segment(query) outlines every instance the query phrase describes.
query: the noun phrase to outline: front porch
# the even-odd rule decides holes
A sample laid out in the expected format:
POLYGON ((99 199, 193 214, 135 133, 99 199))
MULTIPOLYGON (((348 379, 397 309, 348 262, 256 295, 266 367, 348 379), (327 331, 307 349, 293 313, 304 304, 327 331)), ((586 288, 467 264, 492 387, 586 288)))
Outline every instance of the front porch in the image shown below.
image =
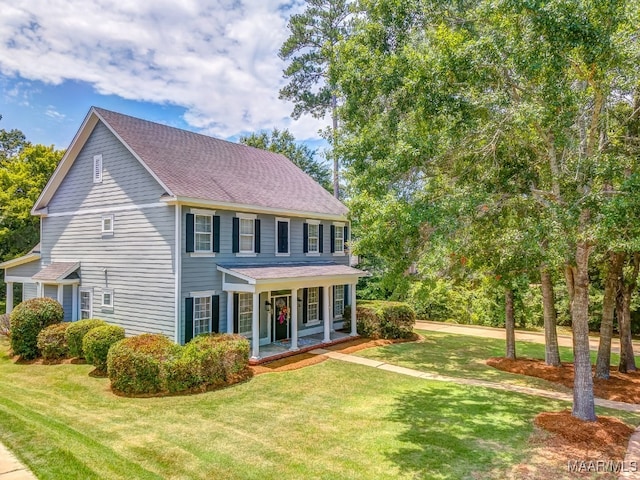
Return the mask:
POLYGON ((298 340, 298 350, 291 351, 291 340, 279 341, 259 347, 259 358, 250 358, 249 365, 257 365, 273 361, 290 356, 310 351, 319 348, 327 347, 352 340, 359 337, 353 336, 350 332, 340 331, 331 332, 331 338, 326 343, 323 334, 315 334, 302 337, 298 340))

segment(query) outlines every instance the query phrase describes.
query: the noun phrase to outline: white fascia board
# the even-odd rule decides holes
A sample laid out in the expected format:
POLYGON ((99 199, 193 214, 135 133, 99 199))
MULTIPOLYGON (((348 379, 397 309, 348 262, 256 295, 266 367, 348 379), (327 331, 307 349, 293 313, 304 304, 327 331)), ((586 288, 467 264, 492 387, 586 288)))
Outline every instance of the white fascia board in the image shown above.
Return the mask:
POLYGON ((227 274, 241 279, 246 281, 250 284, 255 284, 256 280, 250 277, 225 268, 218 265, 217 270, 225 274, 227 274))
POLYGON ((227 210, 239 212, 256 213, 288 217, 315 218, 321 220, 341 221, 346 222, 348 218, 344 215, 332 214, 304 211, 288 210, 262 206, 209 200, 195 198, 189 197, 175 196, 173 197, 163 197, 159 200, 172 204, 178 202, 188 206, 193 206, 214 209, 227 210))
POLYGON ((29 254, 1 263, 0 264, 0 269, 4 269, 13 268, 24 264, 34 262, 32 261, 40 260, 41 256, 40 254, 33 253, 29 254))
POLYGON ((21 283, 34 284, 37 283, 31 279, 33 278, 29 277, 15 276, 5 276, 4 281, 6 283, 21 283))

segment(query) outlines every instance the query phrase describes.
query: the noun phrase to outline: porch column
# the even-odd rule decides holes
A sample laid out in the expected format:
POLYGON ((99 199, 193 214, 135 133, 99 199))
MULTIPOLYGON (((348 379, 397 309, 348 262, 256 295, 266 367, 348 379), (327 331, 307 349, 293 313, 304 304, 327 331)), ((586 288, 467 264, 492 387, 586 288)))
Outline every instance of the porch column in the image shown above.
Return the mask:
POLYGON ((72 284, 72 321, 77 321, 78 319, 78 285, 74 284, 73 286, 72 284))
POLYGON ((323 302, 322 309, 323 307, 324 330, 324 337, 323 342, 327 343, 331 341, 330 335, 332 320, 329 313, 330 312, 329 305, 329 299, 331 288, 331 286, 324 286, 323 298, 323 302))
POLYGON ((12 312, 13 308, 13 294, 14 296, 13 287, 13 282, 7 282, 6 287, 6 314, 10 314, 12 312))
POLYGON ((331 332, 335 332, 335 328, 334 324, 335 318, 334 295, 334 286, 332 285, 328 287, 329 309, 330 314, 331 318, 330 325, 330 330, 331 332))
POLYGON ((297 295, 298 289, 292 287, 291 294, 291 319, 290 317, 291 325, 291 345, 290 350, 294 351, 298 350, 298 318, 297 295))
POLYGON ((64 285, 60 284, 57 287, 57 301, 62 305, 63 305, 64 295, 64 285))
POLYGON ((234 293, 228 290, 227 295, 226 313, 227 325, 227 333, 232 334, 234 333, 234 327, 233 314, 234 316, 233 307, 234 293))
POLYGON ((252 359, 257 360, 259 357, 259 342, 260 338, 259 325, 259 316, 260 312, 259 307, 259 303, 260 293, 252 293, 253 299, 252 322, 252 359))
POLYGON ((350 336, 357 336, 357 329, 356 306, 356 284, 352 284, 350 287, 351 295, 350 303, 351 307, 351 331, 350 336))

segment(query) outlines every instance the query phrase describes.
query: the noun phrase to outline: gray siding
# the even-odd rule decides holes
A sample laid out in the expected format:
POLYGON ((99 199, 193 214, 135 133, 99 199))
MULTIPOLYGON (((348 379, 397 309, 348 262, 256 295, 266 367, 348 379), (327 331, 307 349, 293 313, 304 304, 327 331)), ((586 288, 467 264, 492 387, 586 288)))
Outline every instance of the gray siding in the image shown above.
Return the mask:
POLYGON ((40 269, 40 260, 34 260, 34 261, 14 267, 5 270, 5 276, 30 277, 36 274, 40 269))
POLYGON ((73 287, 70 285, 65 285, 63 288, 63 302, 62 304, 64 312, 64 321, 72 321, 72 311, 73 307, 72 302, 72 293, 73 287))
POLYGON ((174 338, 175 325, 174 304, 175 280, 173 260, 175 229, 174 207, 158 203, 164 190, 116 138, 99 122, 49 204, 49 216, 42 219, 42 260, 43 266, 55 261, 80 261, 80 287, 93 289, 93 316, 124 327, 128 335, 147 332, 164 334, 174 338), (93 157, 96 153, 103 155, 103 183, 93 184, 93 157), (101 234, 102 214, 114 214, 114 234, 101 234), (102 289, 113 289, 114 308, 102 309, 102 289))
POLYGON ((36 284, 28 283, 24 283, 23 286, 23 301, 38 297, 37 296, 37 289, 36 284))

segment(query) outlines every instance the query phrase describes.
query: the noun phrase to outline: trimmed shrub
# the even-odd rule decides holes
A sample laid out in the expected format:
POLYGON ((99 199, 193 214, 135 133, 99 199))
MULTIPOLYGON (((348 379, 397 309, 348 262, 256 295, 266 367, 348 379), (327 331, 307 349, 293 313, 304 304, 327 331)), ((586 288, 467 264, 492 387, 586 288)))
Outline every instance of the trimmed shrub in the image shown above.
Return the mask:
MULTIPOLYGON (((372 338, 397 339, 410 338, 413 333, 416 317, 415 312, 408 304, 400 302, 380 301, 362 301, 358 303, 356 310, 357 318, 357 330, 360 335, 372 338)), ((351 315, 350 308, 345 308, 345 320, 344 327, 349 330, 351 323, 351 315)))
POLYGON ((123 327, 112 325, 103 325, 92 329, 86 333, 83 339, 82 346, 87 362, 93 364, 100 373, 106 373, 107 369, 107 357, 110 347, 117 342, 125 338, 125 331, 123 327))
POLYGON ((4 314, 0 315, 0 335, 10 338, 10 318, 8 314, 4 314))
POLYGON ((72 357, 84 358, 85 356, 83 349, 83 338, 88 332, 94 328, 107 325, 105 321, 98 319, 85 319, 72 323, 67 330, 66 335, 67 345, 68 343, 69 355, 72 357))
POLYGON ((55 300, 48 298, 34 298, 20 303, 12 312, 10 316, 11 340, 11 347, 15 355, 19 355, 24 359, 29 360, 37 357, 39 353, 37 345, 37 337, 41 330, 46 327, 53 324, 59 323, 63 320, 64 314, 62 306, 55 300))
POLYGON ((144 334, 122 340, 113 345, 108 354, 107 361, 107 369, 112 388, 116 391, 128 395, 155 394, 166 390, 165 363, 173 363, 181 354, 182 348, 163 335, 159 334, 144 334))
POLYGON ((71 323, 66 322, 50 325, 41 330, 37 337, 37 347, 44 360, 50 361, 65 358, 68 354, 68 347, 65 333, 71 323))

